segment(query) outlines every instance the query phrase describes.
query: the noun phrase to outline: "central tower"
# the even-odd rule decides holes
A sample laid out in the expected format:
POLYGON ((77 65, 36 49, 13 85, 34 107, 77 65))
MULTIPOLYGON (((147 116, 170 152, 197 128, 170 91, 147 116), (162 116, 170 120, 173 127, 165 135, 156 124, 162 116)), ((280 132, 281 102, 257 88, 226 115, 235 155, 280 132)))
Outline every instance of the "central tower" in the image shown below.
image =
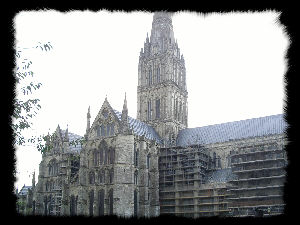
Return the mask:
POLYGON ((144 46, 141 50, 139 58, 138 72, 137 103, 137 119, 138 119, 152 126, 163 140, 166 146, 168 146, 173 143, 178 133, 178 131, 187 127, 188 111, 188 107, 187 103, 188 93, 186 87, 186 77, 185 62, 177 43, 174 38, 171 14, 166 12, 155 12, 153 18, 151 34, 149 41, 148 33, 144 46))

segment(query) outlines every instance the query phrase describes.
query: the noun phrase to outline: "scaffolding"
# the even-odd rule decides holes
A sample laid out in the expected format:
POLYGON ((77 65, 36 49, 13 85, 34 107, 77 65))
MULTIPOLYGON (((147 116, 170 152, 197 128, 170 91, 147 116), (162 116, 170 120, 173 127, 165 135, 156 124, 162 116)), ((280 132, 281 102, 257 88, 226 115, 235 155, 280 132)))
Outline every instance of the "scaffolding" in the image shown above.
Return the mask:
POLYGON ((166 148, 162 148, 160 153, 159 162, 160 207, 160 214, 172 214, 196 218, 200 216, 222 215, 228 211, 227 206, 227 201, 224 200, 227 195, 225 187, 216 188, 216 187, 208 189, 203 191, 202 186, 205 182, 205 176, 208 171, 215 168, 216 164, 216 157, 211 157, 206 149, 203 146, 197 145, 184 148, 180 147, 166 148))
POLYGON ((234 174, 236 174, 237 179, 230 181, 233 187, 227 190, 231 195, 228 199, 228 206, 233 216, 241 217, 246 216, 258 216, 256 215, 268 216, 282 214, 284 209, 283 194, 283 190, 285 179, 285 167, 287 163, 286 156, 283 146, 275 142, 270 144, 270 142, 265 144, 260 144, 249 146, 244 146, 233 151, 230 153, 232 170, 234 174))

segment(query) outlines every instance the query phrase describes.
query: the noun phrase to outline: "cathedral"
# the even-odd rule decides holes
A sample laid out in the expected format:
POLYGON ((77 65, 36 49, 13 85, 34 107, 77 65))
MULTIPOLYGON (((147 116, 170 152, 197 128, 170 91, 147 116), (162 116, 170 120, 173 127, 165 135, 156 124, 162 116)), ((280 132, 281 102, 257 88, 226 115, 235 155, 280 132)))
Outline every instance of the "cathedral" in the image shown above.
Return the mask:
POLYGON ((195 218, 205 216, 263 216, 282 214, 284 209, 283 190, 287 160, 285 151, 286 139, 284 132, 287 125, 282 114, 195 128, 188 128, 188 94, 186 84, 185 60, 174 37, 171 14, 166 12, 155 12, 153 18, 151 36, 147 36, 139 56, 137 98, 137 119, 128 116, 126 93, 122 111, 114 110, 106 97, 94 121, 90 121, 90 110, 88 108, 86 134, 82 137, 62 129, 58 126, 53 135, 49 135, 46 144, 50 149, 44 152, 39 167, 38 183, 33 182, 30 192, 32 197, 29 206, 33 215, 80 215, 91 216, 114 215, 125 217, 153 217, 165 214, 170 214, 195 218))

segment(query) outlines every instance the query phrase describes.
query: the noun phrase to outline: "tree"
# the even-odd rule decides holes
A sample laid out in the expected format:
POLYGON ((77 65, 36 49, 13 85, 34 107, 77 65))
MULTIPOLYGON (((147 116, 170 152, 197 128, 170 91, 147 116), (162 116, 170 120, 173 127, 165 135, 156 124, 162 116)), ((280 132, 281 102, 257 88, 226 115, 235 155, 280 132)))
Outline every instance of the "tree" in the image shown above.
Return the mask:
POLYGON ((30 128, 32 124, 31 119, 36 116, 37 112, 41 107, 39 99, 35 98, 30 98, 30 94, 31 94, 42 86, 42 84, 33 82, 31 78, 35 75, 31 69, 32 61, 22 54, 27 50, 31 50, 36 49, 43 51, 49 51, 53 48, 50 42, 43 44, 39 42, 37 45, 31 48, 18 48, 15 52, 16 66, 15 70, 13 74, 15 76, 16 82, 15 91, 16 97, 13 102, 14 109, 12 116, 13 143, 15 145, 23 145, 27 142, 36 143, 38 150, 42 151, 45 148, 41 141, 45 140, 45 136, 33 137, 27 140, 22 133, 24 130, 30 128))

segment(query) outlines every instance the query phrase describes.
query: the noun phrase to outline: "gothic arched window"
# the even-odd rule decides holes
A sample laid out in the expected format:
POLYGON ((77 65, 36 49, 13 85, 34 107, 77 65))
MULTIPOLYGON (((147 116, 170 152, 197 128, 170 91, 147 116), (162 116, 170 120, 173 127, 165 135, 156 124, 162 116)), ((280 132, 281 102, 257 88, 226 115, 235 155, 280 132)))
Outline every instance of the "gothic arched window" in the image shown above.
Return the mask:
POLYGON ((101 133, 100 135, 100 126, 98 126, 96 127, 97 133, 97 137, 100 137, 101 133))
POLYGON ((135 171, 134 176, 134 184, 137 185, 138 183, 138 173, 139 172, 135 171))
POLYGON ((151 100, 149 100, 148 103, 148 107, 147 116, 148 120, 151 120, 151 116, 152 112, 151 114, 152 109, 151 104, 151 100))
POLYGON ((146 162, 147 166, 146 164, 148 170, 150 167, 150 158, 151 158, 150 154, 147 154, 147 158, 146 162))
POLYGON ((104 164, 103 163, 103 149, 98 150, 100 151, 100 165, 104 164))
POLYGON ((104 214, 104 190, 100 190, 98 193, 98 204, 99 216, 103 216, 104 214))
POLYGON ((94 192, 92 189, 89 194, 89 215, 92 216, 93 216, 93 212, 94 198, 94 192))
POLYGON ((157 83, 160 83, 160 68, 158 65, 156 73, 157 77, 156 80, 157 78, 157 83))
POLYGON ((113 183, 114 173, 113 169, 111 169, 109 173, 110 183, 113 183))
POLYGON ((105 175, 104 170, 101 170, 98 175, 98 181, 100 184, 104 183, 104 179, 105 175))
POLYGON ((139 151, 140 150, 136 149, 136 143, 135 143, 134 158, 134 166, 137 167, 138 167, 138 163, 139 151))
POLYGON ((90 172, 89 175, 89 182, 90 184, 94 184, 95 182, 95 176, 94 172, 90 172))
POLYGON ((138 206, 137 191, 138 190, 134 190, 134 216, 136 217, 137 216, 138 206))
POLYGON ((156 109, 156 117, 157 119, 160 118, 160 99, 157 99, 156 102, 156 107, 155 105, 156 109))
POLYGON ((110 164, 114 164, 115 152, 115 151, 112 147, 110 150, 110 164))
POLYGON ((111 124, 110 135, 114 135, 114 123, 111 124))
POLYGON ((150 65, 149 71, 148 84, 149 85, 153 84, 152 83, 152 68, 150 65))
POLYGON ((113 215, 113 190, 112 188, 109 192, 108 198, 109 202, 109 215, 113 215))

